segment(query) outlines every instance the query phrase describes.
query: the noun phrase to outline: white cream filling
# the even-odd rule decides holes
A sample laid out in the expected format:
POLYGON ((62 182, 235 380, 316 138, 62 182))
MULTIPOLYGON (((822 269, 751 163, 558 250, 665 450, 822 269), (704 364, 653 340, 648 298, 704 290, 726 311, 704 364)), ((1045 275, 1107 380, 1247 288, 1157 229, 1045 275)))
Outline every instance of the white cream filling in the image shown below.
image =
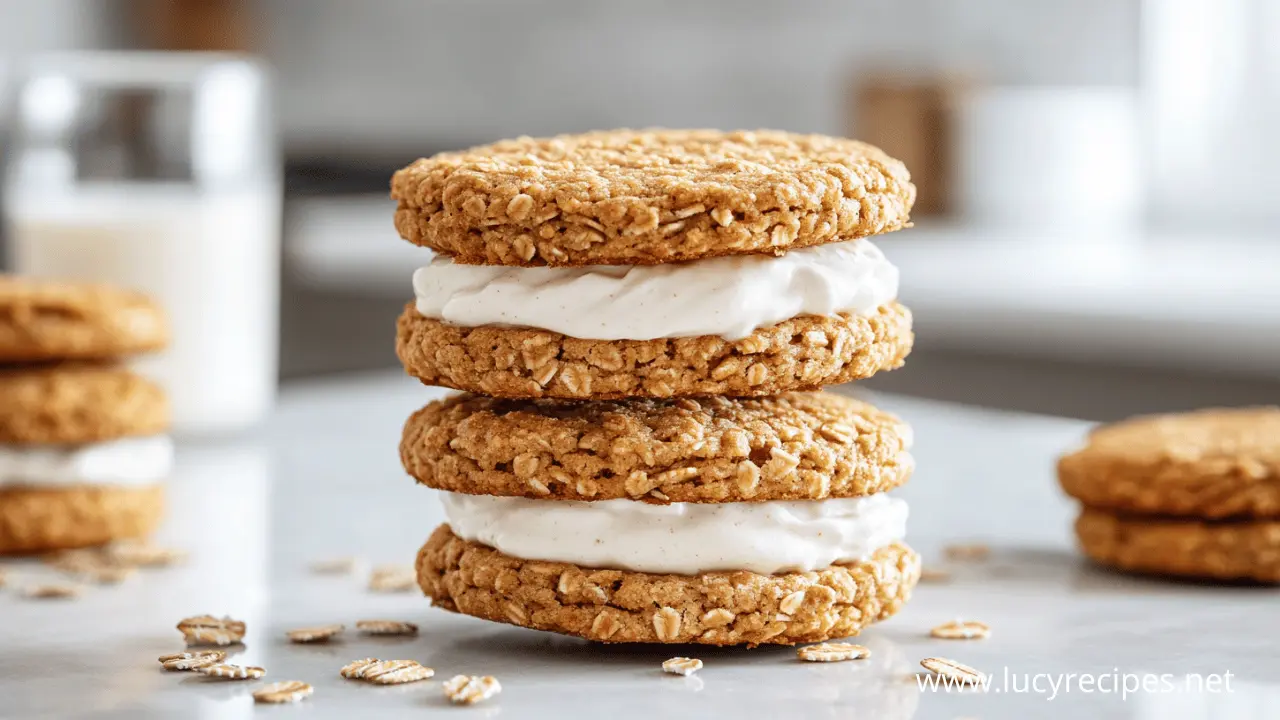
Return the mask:
POLYGON ((413 278, 417 309, 423 316, 469 327, 495 325, 539 328, 582 339, 637 340, 715 335, 731 340, 741 339, 755 330, 802 315, 869 314, 898 297, 898 271, 870 241, 862 239, 793 250, 781 256, 745 255, 649 266, 519 267, 456 264, 446 256, 437 256, 431 264, 416 271, 413 278))
POLYGON ((904 537, 908 511, 906 501, 884 495, 811 501, 705 504, 693 503, 651 504, 625 499, 589 502, 540 500, 442 492, 447 521, 456 535, 523 559, 563 562, 587 567, 688 575, 714 571, 747 570, 763 574, 817 570, 839 562, 857 561, 904 537))
POLYGON ((172 469, 174 452, 171 439, 165 434, 70 446, 28 446, 0 445, 0 487, 63 487, 77 485, 106 485, 129 486, 154 484, 167 478, 172 469))

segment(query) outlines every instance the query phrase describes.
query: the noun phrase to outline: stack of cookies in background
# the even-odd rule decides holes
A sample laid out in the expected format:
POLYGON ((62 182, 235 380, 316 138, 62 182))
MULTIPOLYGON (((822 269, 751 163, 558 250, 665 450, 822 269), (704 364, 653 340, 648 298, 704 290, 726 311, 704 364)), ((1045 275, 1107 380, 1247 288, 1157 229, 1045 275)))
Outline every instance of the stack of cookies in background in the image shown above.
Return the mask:
POLYGON ((0 275, 0 554, 41 552, 90 546, 149 535, 159 523, 163 509, 163 483, 172 468, 173 450, 168 438, 168 400, 160 388, 116 363, 127 355, 161 349, 168 338, 160 312, 148 299, 130 292, 104 287, 44 283, 0 275))
POLYGON ((1135 572, 1202 579, 1280 583, 1280 408, 1267 408, 1204 410, 1187 414, 1143 417, 1099 428, 1091 433, 1084 447, 1059 459, 1059 480, 1065 491, 1085 505, 1075 527, 1083 551, 1099 563, 1135 572))
POLYGON ((851 635, 898 610, 919 577, 919 557, 902 542, 906 503, 883 493, 905 482, 913 469, 908 426, 864 402, 814 390, 900 366, 912 343, 909 311, 896 302, 898 272, 865 236, 905 228, 915 191, 902 164, 862 142, 777 132, 615 131, 538 140, 525 138, 419 160, 393 177, 397 228, 404 238, 440 254, 414 275, 415 296, 398 321, 397 352, 407 371, 425 383, 466 391, 415 412, 404 428, 400 454, 406 470, 422 484, 441 490, 448 523, 435 531, 417 556, 418 582, 436 606, 477 617, 608 642, 693 642, 720 645, 810 642, 851 635))

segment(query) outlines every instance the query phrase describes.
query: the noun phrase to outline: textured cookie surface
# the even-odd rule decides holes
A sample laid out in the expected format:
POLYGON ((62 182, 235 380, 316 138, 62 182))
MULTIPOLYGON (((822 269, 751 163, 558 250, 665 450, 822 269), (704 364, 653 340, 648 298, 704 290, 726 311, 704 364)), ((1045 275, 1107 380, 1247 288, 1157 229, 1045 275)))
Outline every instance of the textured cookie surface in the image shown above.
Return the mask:
POLYGON ((162 518, 164 502, 163 486, 156 485, 143 487, 76 486, 56 489, 18 488, 0 489, 0 553, 32 553, 105 544, 114 540, 143 537, 154 531, 162 518))
POLYGON ((744 571, 685 576, 584 568, 561 563, 523 560, 505 555, 489 547, 459 539, 446 525, 436 529, 417 557, 418 581, 435 606, 476 617, 605 642, 652 643, 694 643, 714 645, 795 644, 855 635, 870 623, 893 616, 908 599, 920 573, 919 555, 901 543, 884 547, 861 563, 833 566, 820 571, 767 576, 744 571))
POLYGON ((167 343, 167 333, 162 315, 157 306, 141 294, 112 287, 31 280, 0 274, 0 362, 25 362, 70 359, 100 359, 160 349, 167 343))
POLYGON ((1185 414, 1144 417, 1102 427, 1090 434, 1086 447, 1062 458, 1058 465, 1060 483, 1066 492, 1090 506, 1128 512, 1216 519, 1234 517, 1280 519, 1280 408, 1252 408, 1235 410, 1208 410, 1185 414))
POLYGON ((740 340, 730 341, 714 336, 636 341, 581 340, 545 330, 488 326, 469 328, 424 317, 409 303, 398 320, 397 354, 408 372, 425 383, 499 397, 518 398, 613 399, 627 397, 669 397, 694 395, 765 396, 796 390, 810 390, 872 376, 879 371, 900 367, 912 348, 911 313, 904 306, 892 302, 871 315, 802 316, 760 329, 740 340))
POLYGON ((507 400, 465 394, 434 402, 412 415, 405 425, 400 451, 404 468, 420 482, 435 488, 463 493, 575 500, 638 498, 661 502, 719 502, 810 499, 864 495, 886 491, 905 482, 913 469, 910 429, 901 420, 859 400, 828 393, 794 393, 770 398, 744 399, 705 397, 661 400, 637 399, 584 403, 560 400, 507 400))
POLYGON ((19 367, 0 370, 0 443, 31 444, 74 444, 96 442, 129 436, 158 434, 168 430, 168 403, 164 392, 155 384, 121 367, 80 364, 19 367))
POLYGON ((1077 520, 1075 527, 1083 552, 1099 563, 1134 572, 1207 579, 1280 583, 1280 521, 1248 520, 1212 522, 1119 515, 1086 507, 1077 520))
POLYGON ((893 231, 906 226, 916 192, 905 167, 873 146, 851 140, 780 132, 656 131, 619 130, 541 139, 522 138, 419 160, 393 175, 391 196, 399 203, 394 222, 403 238, 455 256, 461 263, 529 265, 657 264, 730 254, 769 253, 893 231))

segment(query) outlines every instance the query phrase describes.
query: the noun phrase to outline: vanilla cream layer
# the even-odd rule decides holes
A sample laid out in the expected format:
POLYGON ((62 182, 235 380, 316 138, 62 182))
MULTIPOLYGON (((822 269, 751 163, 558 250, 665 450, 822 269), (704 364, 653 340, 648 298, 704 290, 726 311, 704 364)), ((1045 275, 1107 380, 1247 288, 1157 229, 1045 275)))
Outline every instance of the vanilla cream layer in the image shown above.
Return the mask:
POLYGON ((864 239, 793 250, 781 256, 745 255, 649 266, 519 267, 456 264, 446 256, 437 256, 431 264, 416 271, 413 278, 417 311, 424 316, 470 327, 493 325, 539 328, 582 339, 611 340, 644 340, 712 335, 738 340, 761 328, 802 315, 869 314, 898 297, 898 271, 872 242, 864 239))
POLYGON ((818 570, 839 562, 859 560, 904 537, 908 511, 905 501, 883 495, 815 501, 781 501, 713 504, 681 503, 658 505, 624 499, 590 502, 541 500, 441 492, 445 512, 453 532, 464 539, 493 547, 505 554, 524 559, 564 562, 586 567, 687 575, 716 571, 747 570, 763 574, 818 570))
POLYGON ((136 486, 153 484, 162 481, 170 474, 173 463, 173 447, 169 436, 159 435, 72 446, 28 446, 0 445, 0 487, 59 487, 91 485, 136 486))

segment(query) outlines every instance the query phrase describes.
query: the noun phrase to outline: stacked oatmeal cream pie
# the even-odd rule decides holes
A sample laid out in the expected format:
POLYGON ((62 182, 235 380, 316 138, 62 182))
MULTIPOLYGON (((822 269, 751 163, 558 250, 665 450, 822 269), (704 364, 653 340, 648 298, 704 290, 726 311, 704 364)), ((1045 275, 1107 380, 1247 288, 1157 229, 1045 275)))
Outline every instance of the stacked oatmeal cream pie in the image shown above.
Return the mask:
POLYGON ((413 276, 415 296, 398 321, 397 353, 408 371, 426 383, 466 391, 416 411, 404 428, 400 456, 409 475, 441 492, 449 524, 437 528, 417 556, 418 581, 435 605, 472 616, 606 642, 702 643, 716 645, 812 642, 852 635, 899 610, 919 579, 919 557, 903 543, 906 503, 884 493, 906 481, 913 468, 908 426, 864 402, 816 390, 901 366, 912 344, 910 313, 896 301, 897 271, 865 236, 904 228, 916 192, 903 165, 872 146, 848 140, 774 132, 616 131, 542 139, 525 138, 419 160, 395 174, 396 226, 405 239, 440 253, 413 276))
POLYGON ((73 549, 146 536, 156 528, 163 513, 163 484, 170 472, 174 453, 168 435, 168 401, 163 389, 122 366, 121 359, 134 354, 162 349, 168 338, 160 310, 146 297, 117 288, 44 282, 0 274, 0 555, 73 549))

